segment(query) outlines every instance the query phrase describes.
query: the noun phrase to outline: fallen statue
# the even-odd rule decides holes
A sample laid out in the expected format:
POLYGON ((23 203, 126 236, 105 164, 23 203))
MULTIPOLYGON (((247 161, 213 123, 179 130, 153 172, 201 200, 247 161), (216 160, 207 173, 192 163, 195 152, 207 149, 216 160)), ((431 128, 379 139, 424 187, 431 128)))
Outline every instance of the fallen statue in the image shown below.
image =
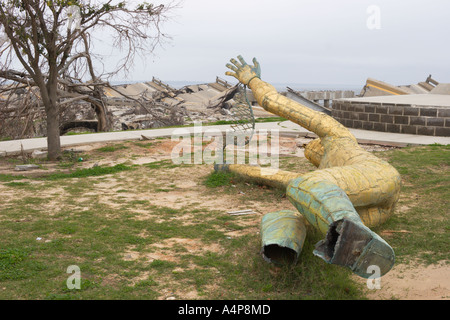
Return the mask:
MULTIPOLYGON (((378 235, 369 229, 386 221, 392 214, 399 197, 401 178, 396 169, 386 162, 361 148, 356 139, 347 128, 331 117, 323 113, 312 110, 278 93, 273 86, 261 80, 260 64, 253 58, 253 65, 247 64, 242 57, 238 56, 238 61, 232 58, 226 66, 232 71, 227 71, 226 75, 232 76, 251 89, 257 101, 264 109, 287 119, 315 133, 319 137, 308 144, 305 148, 305 157, 319 169, 305 174, 279 170, 273 175, 262 174, 260 167, 240 164, 226 164, 216 165, 214 169, 234 172, 249 181, 285 189, 287 197, 302 216, 295 223, 302 223, 303 217, 326 237, 315 245, 314 254, 329 263, 347 267, 360 277, 369 278, 372 274, 373 266, 379 267, 380 277, 388 272, 394 264, 395 254, 391 246, 378 235)), ((294 227, 298 234, 292 235, 303 241, 307 229, 294 227)), ((287 214, 300 216, 292 211, 282 210, 280 214, 287 214)))

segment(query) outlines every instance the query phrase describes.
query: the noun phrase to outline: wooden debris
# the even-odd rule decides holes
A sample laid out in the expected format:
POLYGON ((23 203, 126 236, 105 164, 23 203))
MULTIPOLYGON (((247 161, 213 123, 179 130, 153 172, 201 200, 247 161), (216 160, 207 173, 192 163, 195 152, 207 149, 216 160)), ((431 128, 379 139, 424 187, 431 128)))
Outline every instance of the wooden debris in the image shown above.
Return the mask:
POLYGON ((32 164, 29 164, 25 165, 16 165, 15 170, 16 171, 27 171, 35 169, 39 169, 40 167, 37 165, 32 164))
POLYGON ((142 135, 141 136, 141 140, 155 140, 155 138, 149 137, 142 135))
POLYGON ((249 209, 245 210, 231 211, 227 213, 234 216, 246 215, 257 214, 257 213, 249 209))
POLYGON ((396 233, 412 233, 411 231, 405 230, 383 230, 380 234, 383 236, 391 236, 396 233))

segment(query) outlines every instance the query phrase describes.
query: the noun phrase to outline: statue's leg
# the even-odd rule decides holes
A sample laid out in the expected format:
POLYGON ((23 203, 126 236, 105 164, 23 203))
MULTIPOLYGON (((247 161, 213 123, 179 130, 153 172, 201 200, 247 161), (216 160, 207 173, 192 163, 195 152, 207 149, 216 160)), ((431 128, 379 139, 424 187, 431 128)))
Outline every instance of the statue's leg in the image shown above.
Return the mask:
POLYGON ((381 224, 387 221, 391 215, 393 211, 394 207, 394 203, 386 203, 388 204, 378 206, 359 208, 361 207, 355 207, 355 208, 359 215, 365 226, 369 227, 373 227, 381 224))
POLYGON ((300 176, 301 174, 292 172, 267 168, 256 166, 241 164, 216 164, 214 167, 216 171, 225 171, 234 173, 241 177, 245 180, 252 183, 269 186, 274 188, 279 189, 284 191, 291 180, 300 176))
POLYGON ((315 254, 330 263, 348 267, 356 274, 367 278, 373 274, 367 271, 371 265, 379 266, 380 276, 386 273, 392 268, 395 258, 394 250, 382 238, 365 226, 346 193, 335 184, 327 180, 317 179, 313 176, 296 178, 290 182, 287 188, 287 197, 308 222, 326 235, 325 239, 316 244, 315 254))
POLYGON ((263 216, 261 222, 261 245, 262 243, 261 254, 265 260, 277 264, 284 264, 285 262, 296 263, 303 247, 307 232, 305 218, 297 212, 290 210, 282 210, 280 211, 268 213, 263 216))

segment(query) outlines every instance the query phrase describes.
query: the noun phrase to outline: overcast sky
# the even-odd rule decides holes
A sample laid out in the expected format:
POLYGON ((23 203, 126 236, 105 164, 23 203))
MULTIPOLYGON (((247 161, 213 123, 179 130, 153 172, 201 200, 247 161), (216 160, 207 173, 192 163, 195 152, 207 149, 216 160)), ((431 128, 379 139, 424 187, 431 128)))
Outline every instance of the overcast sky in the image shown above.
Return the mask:
POLYGON ((172 11, 172 20, 164 24, 163 31, 171 36, 172 40, 156 50, 154 56, 149 55, 144 64, 137 61, 133 72, 127 77, 130 81, 150 80, 154 76, 164 81, 182 81, 213 82, 217 76, 235 82, 233 78, 224 75, 226 69, 225 64, 232 58, 240 54, 250 63, 253 57, 257 57, 262 69, 262 79, 270 83, 354 85, 363 86, 368 76, 397 85, 419 83, 430 74, 439 82, 450 82, 450 0, 397 0, 393 1, 377 0, 368 1, 362 0, 231 0, 224 1, 206 0, 183 0, 180 8, 172 11))

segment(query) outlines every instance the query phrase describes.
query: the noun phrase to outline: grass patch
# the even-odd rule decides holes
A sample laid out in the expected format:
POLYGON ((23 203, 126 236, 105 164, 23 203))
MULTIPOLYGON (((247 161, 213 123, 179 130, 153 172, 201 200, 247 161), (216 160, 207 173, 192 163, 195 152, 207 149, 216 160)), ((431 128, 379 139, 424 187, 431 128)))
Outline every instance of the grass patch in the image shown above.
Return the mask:
POLYGON ((0 281, 9 280, 15 280, 27 278, 29 276, 29 272, 25 268, 26 261, 28 257, 29 253, 27 250, 22 249, 10 248, 0 250, 0 281))
POLYGON ((228 186, 232 185, 237 178, 238 177, 234 174, 230 172, 217 171, 214 171, 206 177, 204 181, 204 185, 210 188, 215 188, 224 186, 228 186))
POLYGON ((402 185, 401 196, 393 216, 383 225, 379 227, 381 233, 383 229, 400 230, 406 230, 411 233, 396 234, 390 235, 386 240, 393 246, 399 262, 408 263, 409 258, 413 256, 425 263, 436 263, 440 261, 450 261, 450 254, 448 248, 448 232, 450 228, 450 218, 449 214, 450 200, 450 146, 433 145, 424 147, 409 147, 398 150, 379 153, 379 156, 383 157, 397 168, 402 177, 402 185))
POLYGON ((78 169, 73 172, 69 173, 55 173, 47 175, 42 179, 49 180, 58 180, 72 178, 82 178, 112 174, 133 169, 133 167, 123 164, 117 164, 117 165, 110 167, 99 166, 91 168, 78 169))
POLYGON ((130 148, 122 144, 113 144, 115 145, 106 146, 99 148, 94 151, 96 151, 104 153, 109 152, 115 152, 119 150, 127 149, 130 148))
POLYGON ((160 141, 156 141, 154 142, 145 142, 147 143, 141 142, 133 142, 133 144, 139 147, 146 149, 153 147, 161 143, 160 141))
POLYGON ((0 182, 8 182, 17 180, 28 179, 28 178, 22 175, 16 175, 4 174, 0 174, 0 182))
POLYGON ((18 182, 14 181, 12 182, 6 183, 3 185, 10 187, 27 187, 31 184, 28 182, 18 182))
POLYGON ((148 163, 143 165, 146 167, 152 169, 157 169, 168 168, 166 169, 176 168, 183 165, 175 164, 171 161, 173 160, 163 160, 154 162, 148 163))

